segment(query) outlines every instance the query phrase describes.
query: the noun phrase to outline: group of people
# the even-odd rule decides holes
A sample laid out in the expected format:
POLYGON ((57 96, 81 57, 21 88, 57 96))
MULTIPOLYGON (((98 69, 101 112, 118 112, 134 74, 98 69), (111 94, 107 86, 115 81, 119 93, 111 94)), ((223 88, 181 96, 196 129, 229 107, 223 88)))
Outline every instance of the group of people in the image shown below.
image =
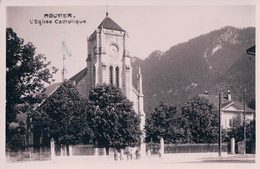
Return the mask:
MULTIPOLYGON (((126 159, 129 160, 134 160, 132 159, 138 160, 142 157, 141 156, 140 148, 136 147, 135 148, 127 147, 124 151, 122 150, 119 151, 119 157, 118 155, 118 151, 116 150, 115 149, 114 158, 116 160, 124 160, 123 155, 124 157, 124 153, 126 155, 126 159)), ((147 151, 147 157, 149 157, 153 154, 158 154, 160 159, 161 157, 162 159, 162 157, 164 153, 164 150, 163 152, 162 148, 155 149, 151 148, 150 147, 147 151)))
POLYGON ((134 149, 130 148, 127 148, 126 150, 127 160, 137 159, 135 160, 137 160, 141 158, 141 156, 139 148, 136 148, 135 152, 134 149))
MULTIPOLYGON (((140 149, 138 148, 133 148, 127 147, 129 148, 126 148, 124 152, 122 150, 120 151, 119 160, 123 160, 124 158, 123 159, 123 154, 127 154, 126 155, 127 160, 133 160, 133 159, 137 160, 141 158, 141 156, 140 149)), ((117 153, 114 153, 114 159, 117 160, 118 160, 117 153)))

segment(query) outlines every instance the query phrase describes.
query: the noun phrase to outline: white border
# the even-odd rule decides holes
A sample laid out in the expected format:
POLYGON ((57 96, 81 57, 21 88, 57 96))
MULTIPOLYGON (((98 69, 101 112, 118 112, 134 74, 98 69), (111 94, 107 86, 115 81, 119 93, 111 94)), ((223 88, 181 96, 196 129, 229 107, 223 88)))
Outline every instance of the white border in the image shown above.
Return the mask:
MULTIPOLYGON (((256 6, 256 51, 260 50, 259 46, 260 42, 260 34, 259 30, 260 24, 260 2, 257 0, 85 0, 87 1, 81 0, 23 0, 0 0, 0 36, 1 40, 0 47, 0 75, 0 84, 1 88, 0 93, 0 106, 1 110, 0 117, 0 168, 4 167, 4 164, 6 164, 5 155, 5 73, 5 40, 6 18, 6 6, 71 6, 94 5, 149 5, 153 6, 160 5, 200 5, 198 6, 207 5, 252 5, 256 6)), ((260 70, 259 63, 259 57, 256 56, 256 113, 259 109, 259 94, 260 96, 259 75, 260 70)), ((255 169, 260 164, 259 160, 260 158, 259 154, 260 150, 260 146, 257 144, 256 153, 256 162, 255 169)), ((260 129, 257 129, 257 139, 255 143, 260 143, 259 141, 260 129)), ((257 119, 257 128, 259 127, 259 114, 256 115, 257 119)))
POLYGON ((69 6, 74 5, 74 6, 81 5, 255 5, 257 1, 258 0, 21 0, 10 0, 6 1, 6 6, 47 6, 52 5, 56 6, 61 5, 69 6))

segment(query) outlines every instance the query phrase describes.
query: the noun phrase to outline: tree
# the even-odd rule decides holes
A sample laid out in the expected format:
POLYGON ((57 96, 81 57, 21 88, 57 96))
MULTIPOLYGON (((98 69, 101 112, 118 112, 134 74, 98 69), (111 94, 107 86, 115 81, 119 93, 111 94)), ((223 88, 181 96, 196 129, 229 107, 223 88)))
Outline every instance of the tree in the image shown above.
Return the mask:
POLYGON ((251 121, 246 125, 246 130, 247 138, 249 138, 253 141, 255 142, 256 138, 256 124, 255 119, 251 121))
POLYGON ((230 142, 231 140, 231 138, 233 138, 237 141, 239 141, 243 140, 243 127, 242 129, 243 121, 241 115, 241 114, 236 115, 238 116, 233 117, 231 121, 230 128, 227 128, 222 130, 223 134, 223 141, 226 142, 230 142))
POLYGON ((203 98, 197 97, 193 97, 195 98, 190 99, 187 103, 182 106, 181 110, 183 115, 185 119, 187 119, 189 131, 191 132, 192 141, 195 143, 213 143, 217 142, 218 134, 218 122, 219 124, 218 112, 214 105, 209 103, 209 101, 203 98))
MULTIPOLYGON (((224 141, 230 142, 231 138, 234 138, 236 142, 240 142, 244 141, 244 128, 243 121, 240 114, 237 117, 233 119, 233 124, 231 127, 231 128, 226 129, 225 134, 224 141)), ((256 133, 256 129, 255 118, 254 120, 248 121, 246 121, 246 152, 249 153, 255 153, 255 148, 256 138, 255 131, 256 133)))
POLYGON ((177 108, 171 105, 168 105, 161 102, 153 111, 150 115, 146 120, 145 131, 146 129, 146 142, 148 142, 152 140, 156 142, 159 142, 160 138, 164 138, 166 143, 185 143, 189 142, 190 137, 190 133, 188 129, 185 124, 186 124, 186 120, 182 118, 182 116, 178 110, 177 112, 177 108))
POLYGON ((11 151, 15 151, 16 152, 24 148, 25 146, 25 130, 26 132, 25 125, 23 123, 19 123, 18 126, 12 127, 12 124, 10 128, 9 127, 9 132, 11 136, 9 141, 8 143, 8 147, 11 151))
POLYGON ((111 85, 107 85, 99 85, 92 89, 90 92, 89 98, 95 108, 94 115, 93 124, 95 136, 95 140, 96 144, 100 147, 106 147, 107 153, 108 155, 108 148, 111 147, 118 149, 124 148, 128 146, 135 146, 140 144, 140 139, 141 133, 140 126, 140 119, 138 115, 134 112, 133 107, 133 103, 128 100, 122 93, 121 89, 117 87, 111 85))
POLYGON ((15 143, 13 139, 19 139, 20 135, 13 135, 11 130, 9 129, 9 125, 16 120, 17 112, 14 108, 18 105, 28 105, 25 112, 29 112, 32 108, 35 103, 40 103, 43 98, 43 95, 39 94, 43 91, 45 83, 50 83, 53 79, 53 75, 58 70, 54 67, 50 67, 50 62, 47 62, 47 59, 41 54, 36 54, 36 47, 31 43, 24 43, 24 40, 17 35, 11 28, 7 28, 6 31, 6 139, 7 145, 11 148, 13 148, 15 143))
POLYGON ((25 137, 28 127, 26 123, 27 122, 23 120, 26 119, 27 119, 27 115, 28 105, 24 104, 17 104, 16 106, 15 104, 14 110, 17 115, 17 118, 12 122, 8 125, 8 127, 7 131, 9 139, 7 141, 7 148, 12 151, 16 151, 21 150, 25 147, 25 137))
POLYGON ((79 93, 77 89, 73 84, 68 81, 64 81, 59 87, 51 96, 47 98, 43 104, 38 108, 38 112, 34 113, 33 119, 34 123, 34 127, 36 131, 33 133, 40 133, 43 137, 44 142, 48 145, 51 138, 53 138, 57 144, 62 144, 67 145, 72 144, 93 143, 92 141, 93 133, 90 127, 90 125, 92 118, 90 115, 93 114, 93 110, 91 106, 88 106, 89 104, 86 99, 80 97, 79 93))
POLYGON ((37 94, 44 90, 44 83, 49 83, 53 80, 52 78, 54 73, 56 73, 57 69, 53 67, 50 67, 50 62, 48 62, 45 56, 41 54, 36 54, 36 47, 30 42, 25 44, 23 39, 19 37, 11 28, 7 28, 6 31, 6 120, 8 124, 15 120, 16 116, 14 109, 15 105, 23 103, 27 103, 32 104, 41 102, 41 97, 37 94))
POLYGON ((248 104, 248 107, 255 110, 255 98, 254 98, 250 100, 248 104))
POLYGON ((10 140, 9 145, 9 147, 11 150, 16 152, 24 148, 25 144, 25 135, 20 133, 21 132, 17 132, 10 140))
MULTIPOLYGON (((229 128, 227 129, 227 133, 226 140, 229 141, 230 141, 231 138, 234 138, 236 142, 243 141, 244 139, 244 129, 243 120, 241 116, 241 114, 238 114, 234 119, 233 117, 232 124, 231 128, 229 128)), ((253 141, 255 140, 255 120, 251 120, 253 121, 246 121, 246 137, 253 141)))

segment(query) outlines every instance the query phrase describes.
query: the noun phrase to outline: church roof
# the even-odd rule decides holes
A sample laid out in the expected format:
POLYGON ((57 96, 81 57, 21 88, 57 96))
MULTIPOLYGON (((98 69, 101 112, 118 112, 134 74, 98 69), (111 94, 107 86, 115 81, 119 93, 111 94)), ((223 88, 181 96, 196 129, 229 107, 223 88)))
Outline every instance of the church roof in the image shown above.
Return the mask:
MULTIPOLYGON (((87 75, 87 67, 85 68, 79 72, 69 79, 69 81, 73 82, 74 80, 76 83, 76 84, 84 77, 87 75)), ((48 96, 52 94, 52 93, 58 89, 61 83, 62 82, 57 82, 59 83, 54 83, 46 87, 45 90, 44 94, 46 94, 48 96)))
POLYGON ((81 79, 87 75, 87 69, 88 71, 87 67, 85 68, 75 75, 68 80, 73 82, 74 80, 76 83, 77 84, 81 79))
POLYGON ((113 30, 124 31, 124 32, 126 31, 122 29, 118 24, 113 21, 110 17, 106 16, 105 18, 98 27, 99 28, 103 28, 113 30))
POLYGON ((54 91, 58 88, 61 83, 59 82, 51 84, 45 88, 44 94, 46 94, 48 96, 54 91))
MULTIPOLYGON (((54 83, 46 87, 44 93, 48 98, 50 96, 60 87, 61 83, 62 82, 56 82, 58 83, 54 83)), ((81 79, 87 75, 87 67, 85 68, 76 74, 67 81, 75 82, 77 84, 81 79)), ((40 107, 45 103, 45 98, 36 108, 36 109, 40 107)))

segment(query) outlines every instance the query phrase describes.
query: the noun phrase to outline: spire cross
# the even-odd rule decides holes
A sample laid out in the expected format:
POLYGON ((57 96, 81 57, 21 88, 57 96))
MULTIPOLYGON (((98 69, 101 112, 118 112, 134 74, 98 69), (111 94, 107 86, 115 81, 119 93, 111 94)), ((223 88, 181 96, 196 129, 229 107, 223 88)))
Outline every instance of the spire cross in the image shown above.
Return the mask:
POLYGON ((106 17, 108 17, 108 6, 106 6, 106 17))

